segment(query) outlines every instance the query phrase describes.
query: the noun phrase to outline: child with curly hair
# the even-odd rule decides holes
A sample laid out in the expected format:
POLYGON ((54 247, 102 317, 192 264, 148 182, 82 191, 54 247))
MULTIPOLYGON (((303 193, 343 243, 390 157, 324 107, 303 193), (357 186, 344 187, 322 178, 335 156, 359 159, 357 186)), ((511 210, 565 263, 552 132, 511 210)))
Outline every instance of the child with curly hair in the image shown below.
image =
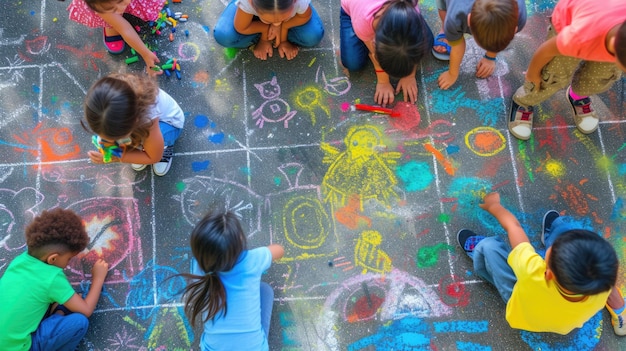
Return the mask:
POLYGON ((180 135, 185 120, 183 111, 171 96, 159 88, 155 80, 148 75, 125 74, 111 74, 98 80, 90 89, 85 100, 85 118, 89 128, 83 124, 84 128, 96 134, 94 142, 102 152, 89 151, 90 162, 99 163, 119 162, 130 163, 134 171, 141 171, 151 164, 154 175, 163 176, 169 171, 172 161, 174 144, 180 135))
POLYGON ((57 208, 49 211, 44 211, 28 225, 25 232, 28 250, 12 260, 0 281, 0 301, 4 302, 0 315, 0 344, 3 351, 20 351, 33 350, 37 351, 74 350, 85 334, 89 323, 87 318, 92 314, 97 304, 109 265, 102 259, 97 260, 92 269, 92 280, 90 288, 85 298, 76 293, 63 272, 71 259, 86 248, 90 240, 81 218, 71 210, 57 208))

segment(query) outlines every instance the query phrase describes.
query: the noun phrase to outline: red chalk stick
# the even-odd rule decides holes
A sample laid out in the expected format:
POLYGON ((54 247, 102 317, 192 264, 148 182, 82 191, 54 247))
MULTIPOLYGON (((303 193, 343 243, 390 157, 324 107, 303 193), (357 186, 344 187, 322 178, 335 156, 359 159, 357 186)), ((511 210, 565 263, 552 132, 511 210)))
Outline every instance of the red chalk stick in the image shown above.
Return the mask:
POLYGON ((392 117, 398 117, 401 115, 397 112, 396 112, 389 108, 384 108, 379 106, 375 106, 363 104, 355 104, 355 108, 358 110, 368 111, 371 112, 385 114, 389 115, 392 117))

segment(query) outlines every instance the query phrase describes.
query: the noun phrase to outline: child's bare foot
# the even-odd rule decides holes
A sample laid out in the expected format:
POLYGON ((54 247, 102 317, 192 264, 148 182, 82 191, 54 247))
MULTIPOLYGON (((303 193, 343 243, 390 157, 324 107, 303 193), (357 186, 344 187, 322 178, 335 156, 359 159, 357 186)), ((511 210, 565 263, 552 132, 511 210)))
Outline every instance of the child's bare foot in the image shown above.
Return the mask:
POLYGON ((291 60, 291 59, 295 58, 299 51, 299 47, 287 41, 283 41, 278 47, 278 51, 280 55, 281 58, 287 58, 287 60, 291 60))
POLYGON ((434 44, 432 50, 433 54, 437 59, 442 60, 449 60, 450 52, 450 47, 444 33, 440 32, 434 39, 434 44))
POLYGON ((261 60, 267 60, 267 56, 272 57, 273 53, 273 47, 271 42, 267 40, 261 40, 254 46, 253 51, 255 57, 261 60))

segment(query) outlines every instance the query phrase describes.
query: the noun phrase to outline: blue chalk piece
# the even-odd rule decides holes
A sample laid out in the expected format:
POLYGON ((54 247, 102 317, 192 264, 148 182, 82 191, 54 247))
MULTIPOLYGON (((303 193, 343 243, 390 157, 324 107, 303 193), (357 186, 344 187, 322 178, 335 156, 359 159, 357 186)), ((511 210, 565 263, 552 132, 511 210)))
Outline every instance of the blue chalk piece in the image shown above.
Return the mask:
POLYGON ((172 17, 171 12, 172 11, 168 8, 170 7, 166 8, 166 12, 169 17, 172 17))
POLYGON ((39 87, 35 85, 33 85, 32 88, 33 92, 38 94, 38 93, 42 92, 41 91, 40 87, 39 87))
POLYGON ((214 143, 219 144, 223 142, 225 136, 223 132, 221 133, 217 133, 210 136, 209 136, 208 140, 214 143))
POLYGON ((189 31, 187 30, 184 31, 185 36, 189 36, 189 31))
POLYGON ((192 162, 192 169, 195 173, 196 172, 202 171, 208 169, 210 162, 209 160, 204 160, 206 161, 200 161, 192 162))
POLYGON ((34 11, 30 11, 30 15, 35 15, 36 12, 34 11))
POLYGON ((176 32, 176 28, 174 27, 172 28, 171 29, 171 33, 175 33, 176 32))
POLYGON ((194 125, 199 128, 203 128, 207 126, 209 122, 209 118, 207 116, 203 115, 197 115, 194 119, 194 125))
POLYGON ((167 77, 170 77, 171 75, 170 70, 165 70, 163 71, 167 77))
POLYGON ((166 22, 162 22, 161 25, 162 28, 164 28, 168 25, 167 24, 166 22))
POLYGON ((175 73, 178 80, 181 80, 182 76, 181 78, 181 74, 179 70, 176 70, 175 73))
POLYGON ((204 25, 204 26, 201 27, 205 30, 205 32, 210 33, 210 29, 209 26, 204 25))

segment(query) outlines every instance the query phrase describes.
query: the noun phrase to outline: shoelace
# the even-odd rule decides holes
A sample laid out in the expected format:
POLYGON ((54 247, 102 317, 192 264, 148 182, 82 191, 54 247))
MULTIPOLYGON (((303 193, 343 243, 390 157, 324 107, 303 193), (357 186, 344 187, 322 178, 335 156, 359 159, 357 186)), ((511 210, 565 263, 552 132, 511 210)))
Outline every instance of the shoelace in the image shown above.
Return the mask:
POLYGON ((173 155, 173 148, 169 147, 168 147, 164 149, 161 161, 159 162, 169 162, 169 161, 173 155))

